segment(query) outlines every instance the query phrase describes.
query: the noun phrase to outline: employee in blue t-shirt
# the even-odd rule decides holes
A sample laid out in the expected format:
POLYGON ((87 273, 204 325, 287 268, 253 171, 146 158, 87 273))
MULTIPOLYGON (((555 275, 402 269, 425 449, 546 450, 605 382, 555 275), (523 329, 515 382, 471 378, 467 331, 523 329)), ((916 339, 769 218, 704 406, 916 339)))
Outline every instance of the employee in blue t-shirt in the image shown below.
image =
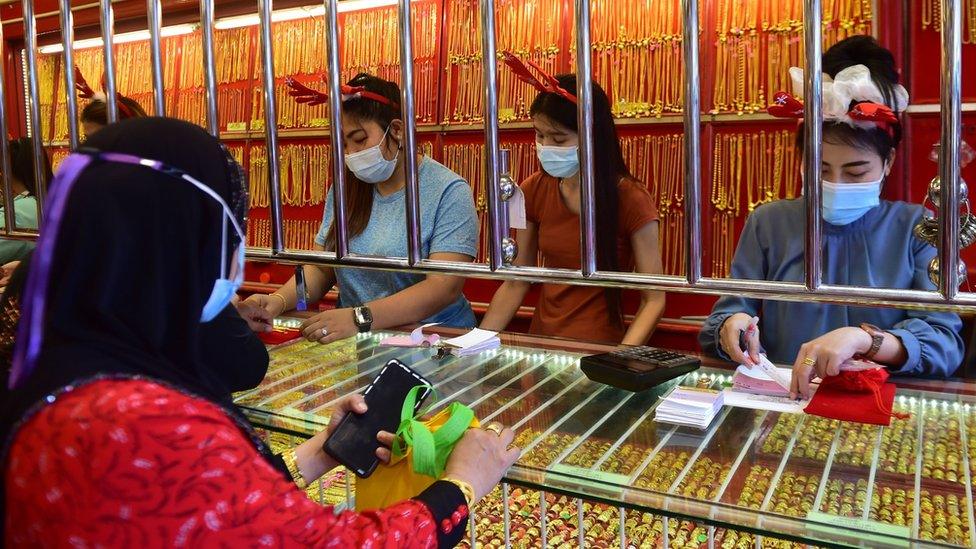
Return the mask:
MULTIPOLYGON (((405 180, 403 152, 404 126, 399 102, 400 92, 397 84, 366 74, 359 74, 344 87, 342 119, 347 170, 346 209, 350 253, 405 258, 407 253, 404 194, 405 180)), ((421 322, 434 322, 453 327, 475 327, 475 319, 469 303, 462 294, 463 278, 437 274, 424 275, 353 268, 307 266, 303 269, 310 303, 319 300, 336 284, 339 289, 339 308, 319 313, 302 324, 303 335, 309 340, 327 343, 373 329, 381 329, 421 322)), ((429 157, 422 156, 418 166, 422 256, 429 259, 470 262, 477 256, 478 220, 470 187, 459 175, 429 157)), ((245 318, 267 320, 297 306, 296 284, 293 278, 272 294, 252 296, 237 306, 245 318)), ((316 238, 316 250, 334 250, 333 193, 327 195, 322 226, 316 238)))

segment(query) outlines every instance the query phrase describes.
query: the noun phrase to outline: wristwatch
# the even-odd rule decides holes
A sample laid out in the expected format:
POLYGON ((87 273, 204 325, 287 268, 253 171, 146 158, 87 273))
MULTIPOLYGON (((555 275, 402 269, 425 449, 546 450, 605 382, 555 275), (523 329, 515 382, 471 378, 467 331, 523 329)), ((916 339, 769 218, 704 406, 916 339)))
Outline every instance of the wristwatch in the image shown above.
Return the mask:
POLYGON ((366 306, 362 306, 353 308, 354 321, 360 333, 367 332, 371 330, 373 319, 370 309, 366 306))
POLYGON ((878 353, 883 343, 885 332, 876 326, 868 323, 862 323, 859 327, 871 336, 871 347, 867 352, 862 354, 863 358, 871 359, 878 353))

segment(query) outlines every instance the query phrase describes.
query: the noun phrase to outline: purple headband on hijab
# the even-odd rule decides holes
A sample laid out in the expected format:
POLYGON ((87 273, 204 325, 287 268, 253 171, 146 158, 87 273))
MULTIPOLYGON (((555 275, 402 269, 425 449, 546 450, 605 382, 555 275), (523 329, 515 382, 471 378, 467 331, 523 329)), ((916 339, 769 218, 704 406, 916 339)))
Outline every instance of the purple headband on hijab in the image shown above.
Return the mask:
POLYGON ((50 186, 51 191, 44 209, 43 221, 36 248, 33 255, 22 300, 22 306, 8 387, 13 389, 32 372, 42 344, 46 297, 55 243, 57 235, 70 193, 80 174, 90 165, 94 158, 87 154, 74 153, 68 156, 62 163, 50 186))
MULTIPOLYGON (((222 204, 238 234, 243 238, 245 234, 235 214, 246 221, 246 210, 242 211, 249 202, 246 191, 242 190, 231 209, 216 193, 181 170, 159 161, 117 152, 103 152, 93 149, 79 149, 64 160, 52 182, 44 211, 43 221, 36 248, 33 255, 23 296, 21 300, 22 306, 8 387, 13 389, 33 371, 42 346, 47 293, 56 240, 70 193, 82 172, 94 161, 110 162, 142 166, 164 174, 189 181, 222 204)), ((228 163, 233 162, 238 179, 243 176, 240 167, 224 148, 228 163)))

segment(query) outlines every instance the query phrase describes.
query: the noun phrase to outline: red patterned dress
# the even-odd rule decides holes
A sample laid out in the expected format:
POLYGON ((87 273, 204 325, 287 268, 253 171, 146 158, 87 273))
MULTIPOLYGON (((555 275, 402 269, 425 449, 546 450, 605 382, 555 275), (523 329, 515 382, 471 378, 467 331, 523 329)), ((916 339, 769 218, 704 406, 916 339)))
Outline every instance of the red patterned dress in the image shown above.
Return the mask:
POLYGON ((463 496, 451 483, 437 482, 416 499, 403 502, 378 512, 334 512, 311 501, 261 455, 245 433, 218 405, 145 380, 100 380, 63 393, 27 420, 14 435, 5 466, 6 515, 4 532, 6 546, 93 547, 423 547, 454 546, 465 532, 466 517, 463 496))

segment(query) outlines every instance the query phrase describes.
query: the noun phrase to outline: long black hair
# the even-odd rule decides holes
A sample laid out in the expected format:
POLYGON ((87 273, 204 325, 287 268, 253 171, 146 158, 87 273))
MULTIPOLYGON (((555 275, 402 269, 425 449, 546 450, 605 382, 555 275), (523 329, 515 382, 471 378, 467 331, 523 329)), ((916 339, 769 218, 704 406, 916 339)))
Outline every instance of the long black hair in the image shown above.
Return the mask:
MULTIPOLYGON (((343 114, 361 122, 370 121, 377 123, 383 129, 389 128, 393 121, 402 118, 402 111, 400 107, 400 88, 396 83, 365 73, 359 73, 346 84, 353 87, 361 87, 368 91, 379 95, 389 100, 392 104, 386 104, 369 98, 355 97, 343 102, 342 108, 343 114)), ((346 166, 346 198, 348 234, 350 238, 360 234, 368 224, 373 202, 373 186, 361 182, 346 166)), ((333 248, 335 236, 334 221, 326 236, 326 249, 333 248)), ((388 133, 385 139, 393 139, 388 133)))
MULTIPOLYGON (((613 117, 609 98, 600 85, 593 81, 592 95, 593 113, 593 136, 596 222, 599 229, 597 233, 597 265, 600 270, 616 271, 620 269, 618 254, 618 223, 619 201, 618 184, 622 179, 632 177, 624 159, 613 117)), ((543 115, 562 126, 578 133, 577 105, 555 93, 544 92, 537 95, 530 108, 530 116, 543 115)), ((605 295, 612 319, 622 324, 620 290, 606 289, 605 295)), ((556 76, 561 88, 574 92, 577 88, 577 77, 572 74, 556 76)))
MULTIPOLYGON (((36 179, 34 171, 33 158, 33 146, 31 138, 26 137, 9 141, 9 153, 11 165, 12 176, 21 182, 25 187, 29 195, 36 196, 36 179)), ((45 170, 45 176, 44 180, 50 182, 53 178, 51 166, 49 159, 45 153, 42 158, 43 169, 45 170)))
MULTIPOLYGON (((857 65, 865 65, 870 71, 872 79, 879 89, 886 105, 898 114, 896 87, 899 83, 899 76, 893 55, 890 51, 879 44, 875 38, 865 35, 855 35, 836 43, 825 52, 822 58, 823 71, 834 79, 844 69, 857 65)), ((900 124, 894 125, 892 134, 878 127, 865 128, 852 126, 844 122, 836 121, 825 121, 823 127, 823 141, 875 152, 885 161, 889 158, 893 149, 897 148, 902 139, 902 129, 900 124)), ((797 136, 797 147, 802 150, 804 143, 804 133, 801 126, 797 136)))

